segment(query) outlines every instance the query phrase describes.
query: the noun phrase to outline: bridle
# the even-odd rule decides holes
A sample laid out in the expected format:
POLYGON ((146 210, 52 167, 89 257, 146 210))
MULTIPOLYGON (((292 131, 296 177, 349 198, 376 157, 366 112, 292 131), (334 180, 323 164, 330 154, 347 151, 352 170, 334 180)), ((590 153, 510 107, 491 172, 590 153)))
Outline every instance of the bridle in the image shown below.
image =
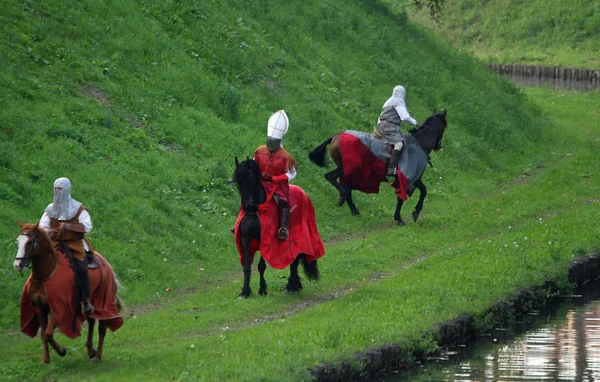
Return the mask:
POLYGON ((23 257, 15 257, 15 260, 19 260, 24 262, 29 269, 31 266, 31 260, 34 256, 33 255, 35 249, 38 243, 39 237, 39 233, 35 232, 37 233, 30 234, 32 233, 20 233, 19 236, 25 236, 29 239, 25 244, 25 252, 23 257))

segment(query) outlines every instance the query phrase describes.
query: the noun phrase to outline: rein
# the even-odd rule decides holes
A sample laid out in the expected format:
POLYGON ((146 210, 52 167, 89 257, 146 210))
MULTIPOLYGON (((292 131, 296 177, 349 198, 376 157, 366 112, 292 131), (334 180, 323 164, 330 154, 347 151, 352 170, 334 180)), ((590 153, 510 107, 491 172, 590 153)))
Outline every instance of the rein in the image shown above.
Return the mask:
MULTIPOLYGON (((30 234, 21 233, 20 236, 26 236, 28 237, 33 236, 33 239, 28 240, 27 244, 26 245, 33 240, 33 243, 30 256, 29 254, 28 256, 27 253, 22 257, 15 257, 15 260, 31 260, 33 257, 33 252, 35 249, 37 245, 39 237, 39 234, 29 235, 30 234)), ((31 263, 29 263, 29 267, 31 267, 31 263)))
MULTIPOLYGON (((21 233, 21 235, 29 237, 33 236, 33 239, 30 239, 26 244, 26 245, 31 242, 33 243, 30 250, 22 257, 15 257, 15 260, 23 260, 27 261, 28 269, 31 269, 33 265, 32 259, 34 258, 33 253, 35 250, 39 241, 39 234, 37 231, 35 234, 31 234, 21 233)), ((50 279, 53 275, 57 268, 57 264, 55 262, 54 268, 46 278, 42 280, 37 279, 33 278, 33 273, 30 281, 33 283, 43 283, 50 279)))

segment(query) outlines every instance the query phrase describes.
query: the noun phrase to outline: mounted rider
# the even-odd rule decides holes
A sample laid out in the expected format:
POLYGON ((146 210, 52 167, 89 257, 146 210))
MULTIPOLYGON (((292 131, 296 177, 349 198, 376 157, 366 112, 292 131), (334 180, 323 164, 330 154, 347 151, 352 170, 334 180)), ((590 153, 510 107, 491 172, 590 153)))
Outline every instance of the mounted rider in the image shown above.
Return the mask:
POLYGON ((71 198, 71 182, 66 178, 57 178, 54 184, 54 201, 47 206, 39 222, 39 226, 48 230, 55 248, 66 254, 70 253, 73 259, 76 284, 78 288, 80 300, 83 305, 83 312, 86 317, 92 314, 94 309, 89 300, 90 294, 90 284, 88 272, 88 255, 93 255, 93 246, 84 238, 85 234, 90 232, 92 228, 92 221, 89 213, 83 204, 71 198))
POLYGON ((269 117, 267 129, 267 140, 266 145, 259 146, 254 153, 253 158, 259 165, 262 175, 262 184, 268 196, 273 193, 273 198, 279 212, 279 219, 280 227, 278 231, 278 239, 282 241, 286 240, 289 236, 290 205, 289 182, 296 177, 296 163, 294 157, 283 148, 282 139, 288 130, 289 124, 289 120, 287 115, 284 110, 279 110, 269 117))
POLYGON ((416 127, 418 124, 416 120, 412 118, 407 110, 405 102, 405 89, 402 85, 394 87, 392 96, 384 103, 381 114, 378 119, 378 124, 373 133, 376 137, 385 139, 388 144, 394 148, 390 158, 387 173, 388 177, 394 175, 396 170, 401 151, 404 145, 404 139, 401 133, 401 123, 405 121, 416 127))

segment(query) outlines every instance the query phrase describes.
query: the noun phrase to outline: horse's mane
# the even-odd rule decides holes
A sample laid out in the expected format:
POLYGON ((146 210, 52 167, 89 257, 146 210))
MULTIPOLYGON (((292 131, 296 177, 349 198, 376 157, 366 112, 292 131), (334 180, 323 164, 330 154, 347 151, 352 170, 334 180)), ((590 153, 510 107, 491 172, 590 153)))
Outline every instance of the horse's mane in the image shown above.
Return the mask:
POLYGON ((435 110, 434 113, 430 116, 419 126, 415 128, 413 128, 409 130, 409 134, 414 135, 419 132, 421 132, 425 129, 429 127, 429 123, 435 118, 443 119, 442 115, 444 115, 440 112, 441 113, 435 113, 435 110))
POLYGON ((246 160, 241 162, 238 168, 234 171, 234 175, 233 177, 236 182, 240 180, 245 175, 243 170, 248 169, 252 172, 253 177, 256 179, 261 179, 261 173, 260 168, 258 164, 255 160, 251 159, 246 160))

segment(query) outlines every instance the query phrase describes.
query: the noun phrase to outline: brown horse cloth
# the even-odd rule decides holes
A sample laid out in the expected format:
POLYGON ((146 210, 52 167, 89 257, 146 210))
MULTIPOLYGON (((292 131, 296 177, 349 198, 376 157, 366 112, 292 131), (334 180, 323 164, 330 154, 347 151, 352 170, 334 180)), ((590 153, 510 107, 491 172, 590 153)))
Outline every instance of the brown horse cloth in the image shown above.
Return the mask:
MULTIPOLYGON (((80 306, 74 306, 74 297, 75 289, 73 272, 64 254, 57 251, 58 260, 56 269, 49 279, 43 283, 51 313, 58 324, 59 330, 66 336, 70 338, 76 338, 80 336, 81 328, 81 323, 84 319, 83 313, 78 314, 74 331, 72 326, 74 310, 81 312, 80 306)), ((100 266, 96 269, 89 269, 90 285, 90 301, 96 311, 89 317, 100 320, 105 320, 108 328, 112 331, 119 329, 123 323, 123 318, 117 314, 116 297, 116 286, 112 268, 101 255, 96 252, 95 256, 100 266)), ((21 298, 20 323, 21 331, 31 337, 35 337, 40 326, 34 312, 34 305, 28 294, 32 281, 30 276, 24 287, 21 298)))
MULTIPOLYGON (((317 228, 314 207, 307 194, 298 186, 290 185, 290 196, 294 204, 290 206, 290 213, 289 238, 283 242, 278 239, 277 234, 279 227, 278 209, 272 200, 267 201, 268 205, 266 211, 259 211, 258 215, 261 225, 261 241, 251 240, 251 265, 253 261, 255 252, 259 250, 261 255, 270 266, 277 269, 283 269, 290 265, 300 253, 304 253, 309 263, 321 257, 325 254, 324 246, 317 228)), ((245 210, 241 210, 235 225, 235 241, 240 257, 240 262, 243 266, 243 254, 240 240, 239 225, 245 214, 245 210)))

